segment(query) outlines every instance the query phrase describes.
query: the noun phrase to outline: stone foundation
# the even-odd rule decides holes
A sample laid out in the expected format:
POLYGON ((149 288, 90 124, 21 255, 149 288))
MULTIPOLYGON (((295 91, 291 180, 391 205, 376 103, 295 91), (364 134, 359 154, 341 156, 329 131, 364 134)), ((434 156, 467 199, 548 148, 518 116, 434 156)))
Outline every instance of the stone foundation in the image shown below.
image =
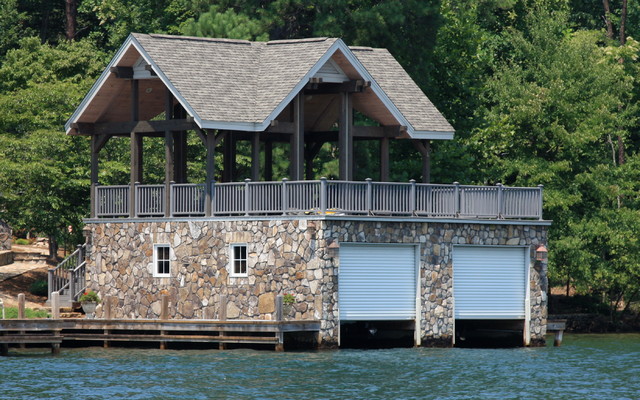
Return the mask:
MULTIPOLYGON (((339 255, 340 243, 349 242, 418 244, 420 249, 421 331, 423 345, 450 345, 454 333, 452 248, 454 244, 505 245, 532 246, 546 242, 546 225, 517 225, 495 222, 471 223, 361 219, 349 220, 328 218, 251 220, 245 219, 219 220, 201 220, 89 222, 91 246, 88 268, 88 285, 103 296, 117 297, 115 318, 157 318, 160 313, 162 294, 170 295, 170 317, 183 319, 200 318, 218 318, 220 311, 218 307, 220 294, 227 297, 226 318, 231 319, 275 319, 275 296, 290 292, 296 296, 295 319, 317 319, 321 321, 321 345, 328 348, 337 345, 339 317, 337 308, 339 255), (237 278, 229 275, 229 246, 232 242, 247 244, 248 277, 237 278), (153 244, 168 244, 171 248, 171 276, 166 278, 153 277, 153 244)), ((546 270, 534 263, 530 269, 531 318, 529 323, 532 342, 544 341, 547 312, 546 285, 546 270)))

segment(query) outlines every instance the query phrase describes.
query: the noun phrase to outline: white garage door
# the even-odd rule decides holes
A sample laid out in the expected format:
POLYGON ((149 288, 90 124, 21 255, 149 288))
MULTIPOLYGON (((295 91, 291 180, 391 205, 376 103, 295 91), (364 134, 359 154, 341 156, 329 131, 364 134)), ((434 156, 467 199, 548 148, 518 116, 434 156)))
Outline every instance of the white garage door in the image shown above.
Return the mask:
POLYGON ((340 316, 341 321, 384 320, 404 320, 416 318, 416 246, 400 245, 370 245, 341 243, 339 252, 340 264, 338 276, 339 287, 338 291, 340 316))
POLYGON ((455 319, 525 319, 528 267, 528 249, 520 247, 462 246, 454 246, 453 253, 453 264, 455 311, 455 319))

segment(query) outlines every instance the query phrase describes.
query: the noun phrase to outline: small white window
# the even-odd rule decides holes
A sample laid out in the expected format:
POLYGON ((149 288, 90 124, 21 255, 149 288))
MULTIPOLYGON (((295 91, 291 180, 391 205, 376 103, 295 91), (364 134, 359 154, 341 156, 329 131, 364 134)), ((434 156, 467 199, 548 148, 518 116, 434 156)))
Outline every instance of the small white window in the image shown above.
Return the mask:
POLYGON ((247 244, 232 244, 230 247, 230 254, 231 268, 230 275, 238 277, 244 277, 248 276, 247 271, 247 244))
POLYGON ((155 244, 154 247, 154 270, 153 277, 170 277, 170 246, 166 244, 155 244))

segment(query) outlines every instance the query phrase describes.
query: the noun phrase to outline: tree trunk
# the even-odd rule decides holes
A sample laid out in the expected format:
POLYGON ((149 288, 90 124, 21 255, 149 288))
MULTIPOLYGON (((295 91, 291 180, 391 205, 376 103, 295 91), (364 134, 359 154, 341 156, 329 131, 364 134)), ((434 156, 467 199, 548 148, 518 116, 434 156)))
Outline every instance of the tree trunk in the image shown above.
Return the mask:
POLYGON ((627 0, 622 0, 621 17, 619 31, 619 37, 620 45, 624 46, 626 43, 626 34, 625 30, 627 15, 627 0))
POLYGON ((77 19, 77 0, 65 0, 66 27, 66 39, 69 41, 73 41, 76 35, 77 19))
POLYGON ((49 244, 49 256, 51 260, 57 260, 58 244, 54 236, 50 235, 48 236, 49 244))
POLYGON ((613 27, 610 16, 611 15, 610 10, 609 0, 603 0, 603 5, 605 14, 604 15, 604 19, 606 27, 607 36, 609 39, 613 39, 613 27))

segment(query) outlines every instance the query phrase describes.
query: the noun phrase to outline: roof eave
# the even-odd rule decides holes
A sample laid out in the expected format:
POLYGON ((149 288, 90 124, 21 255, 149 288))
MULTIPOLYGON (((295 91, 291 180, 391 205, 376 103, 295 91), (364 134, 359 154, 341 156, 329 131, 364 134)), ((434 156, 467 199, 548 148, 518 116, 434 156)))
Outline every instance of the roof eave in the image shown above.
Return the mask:
POLYGON ((130 34, 100 76, 93 85, 78 107, 76 109, 72 115, 65 124, 65 133, 69 135, 73 124, 76 123, 80 116, 86 109, 107 79, 110 73, 110 68, 116 65, 129 48, 134 38, 132 34, 130 34))
POLYGON ((414 139, 440 140, 453 140, 455 132, 453 131, 414 131, 412 132, 408 132, 409 136, 414 139))
POLYGON ((79 118, 94 98, 106 81, 110 73, 110 69, 118 64, 128 49, 133 46, 148 64, 152 66, 157 75, 178 101, 193 118, 196 123, 199 127, 203 127, 201 118, 197 114, 159 67, 153 60, 133 34, 130 34, 105 69, 73 114, 65 124, 65 131, 69 135, 73 124, 77 122, 79 118))

